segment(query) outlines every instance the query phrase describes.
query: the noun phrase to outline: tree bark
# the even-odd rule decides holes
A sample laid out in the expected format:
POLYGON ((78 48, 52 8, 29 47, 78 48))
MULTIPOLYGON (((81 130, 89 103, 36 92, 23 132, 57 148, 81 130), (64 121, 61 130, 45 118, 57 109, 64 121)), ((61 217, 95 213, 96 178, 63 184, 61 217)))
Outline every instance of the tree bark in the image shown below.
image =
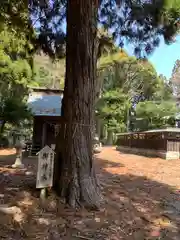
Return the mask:
POLYGON ((106 131, 108 132, 107 137, 107 143, 106 144, 110 146, 114 145, 113 144, 113 131, 111 130, 106 131))
POLYGON ((4 132, 4 130, 6 122, 7 121, 3 120, 0 128, 0 137, 4 132))
POLYGON ((99 207, 101 199, 101 196, 94 169, 93 158, 92 133, 93 133, 95 105, 96 67, 97 59, 97 31, 96 33, 97 20, 98 0, 69 0, 67 6, 67 40, 66 63, 66 75, 63 101, 62 106, 62 117, 63 121, 56 146, 55 177, 55 188, 61 196, 65 198, 66 202, 73 207, 83 206, 93 208, 99 207))

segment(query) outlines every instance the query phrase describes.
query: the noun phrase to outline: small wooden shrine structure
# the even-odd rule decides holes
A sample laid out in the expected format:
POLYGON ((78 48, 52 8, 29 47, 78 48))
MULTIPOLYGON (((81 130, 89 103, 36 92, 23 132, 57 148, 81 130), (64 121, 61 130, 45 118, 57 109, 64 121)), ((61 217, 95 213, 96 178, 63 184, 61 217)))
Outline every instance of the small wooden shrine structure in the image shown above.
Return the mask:
POLYGON ((123 152, 133 153, 136 154, 149 156, 160 157, 166 159, 179 159, 180 157, 180 129, 178 128, 166 128, 168 129, 163 129, 153 130, 141 132, 133 132, 127 133, 117 134, 117 149, 123 152))
POLYGON ((33 116, 33 127, 32 150, 32 154, 36 153, 42 148, 46 145, 52 146, 51 145, 51 144, 55 144, 55 140, 58 133, 61 121, 61 107, 63 95, 63 90, 54 89, 38 88, 31 88, 28 100, 28 104, 30 109, 32 110, 33 116))

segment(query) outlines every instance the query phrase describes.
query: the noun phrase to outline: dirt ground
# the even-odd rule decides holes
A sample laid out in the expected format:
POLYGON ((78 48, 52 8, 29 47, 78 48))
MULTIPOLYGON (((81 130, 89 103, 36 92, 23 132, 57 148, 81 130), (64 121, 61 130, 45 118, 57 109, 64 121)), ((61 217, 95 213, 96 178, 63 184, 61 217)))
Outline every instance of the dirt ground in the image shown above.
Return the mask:
POLYGON ((9 166, 14 163, 15 155, 14 150, 0 150, 0 239, 17 240, 25 239, 58 240, 116 240, 161 240, 180 240, 180 160, 173 160, 169 161, 155 158, 148 158, 139 156, 120 153, 113 148, 107 147, 100 154, 96 155, 95 161, 97 174, 100 180, 104 201, 100 211, 88 211, 84 209, 76 211, 69 208, 50 191, 47 201, 43 204, 39 202, 39 191, 35 189, 35 185, 37 162, 37 158, 27 158, 23 160, 27 170, 14 170, 9 166))

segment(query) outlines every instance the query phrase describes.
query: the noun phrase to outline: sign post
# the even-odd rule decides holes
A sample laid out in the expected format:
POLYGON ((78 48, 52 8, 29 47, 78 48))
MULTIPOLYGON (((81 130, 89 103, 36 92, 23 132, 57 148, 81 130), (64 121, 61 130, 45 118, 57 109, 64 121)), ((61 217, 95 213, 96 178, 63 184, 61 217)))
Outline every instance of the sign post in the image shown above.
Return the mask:
POLYGON ((36 188, 42 189, 41 190, 40 196, 41 200, 44 200, 46 197, 46 190, 48 187, 52 187, 53 183, 53 179, 54 161, 54 157, 55 153, 53 150, 53 149, 46 145, 46 146, 37 153, 38 157, 38 166, 36 184, 36 188))

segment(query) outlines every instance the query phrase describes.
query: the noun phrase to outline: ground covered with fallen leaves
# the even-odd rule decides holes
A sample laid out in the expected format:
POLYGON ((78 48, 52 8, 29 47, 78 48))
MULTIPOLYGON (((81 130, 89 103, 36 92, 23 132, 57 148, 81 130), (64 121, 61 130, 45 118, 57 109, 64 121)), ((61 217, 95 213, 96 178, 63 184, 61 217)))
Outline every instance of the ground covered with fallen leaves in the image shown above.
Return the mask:
POLYGON ((35 189, 37 158, 25 158, 24 162, 26 169, 20 170, 15 170, 10 167, 14 162, 15 156, 14 150, 0 150, 0 239, 17 240, 25 239, 58 240, 116 240, 124 239, 125 240, 171 240, 180 240, 180 160, 173 160, 169 161, 155 158, 150 158, 120 153, 113 148, 107 147, 100 154, 96 155, 95 160, 97 174, 101 184, 102 192, 104 196, 104 203, 99 211, 88 211, 84 209, 76 211, 69 208, 51 192, 50 192, 45 204, 40 203, 39 198, 39 191, 35 189))

